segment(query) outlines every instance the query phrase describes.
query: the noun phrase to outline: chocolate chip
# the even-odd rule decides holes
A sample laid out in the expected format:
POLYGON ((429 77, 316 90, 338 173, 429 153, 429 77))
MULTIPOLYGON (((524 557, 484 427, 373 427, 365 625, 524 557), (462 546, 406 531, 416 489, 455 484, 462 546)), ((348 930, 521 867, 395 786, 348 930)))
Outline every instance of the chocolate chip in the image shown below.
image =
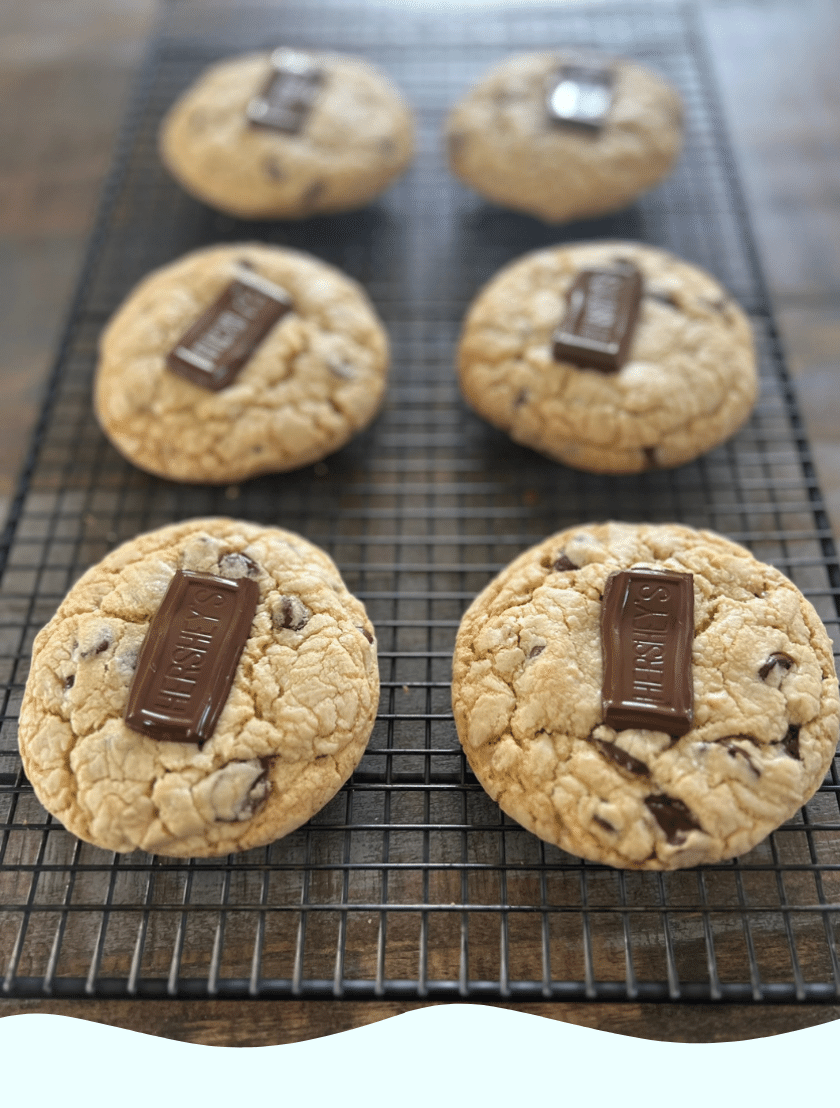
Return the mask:
POLYGON ((500 107, 504 107, 518 98, 514 91, 506 88, 497 88, 491 93, 491 98, 495 106, 500 107))
POLYGON ((722 295, 714 300, 704 299, 704 302, 715 311, 722 314, 727 308, 729 301, 729 297, 725 295, 722 295))
POLYGON ((66 691, 72 689, 75 683, 75 674, 70 674, 65 678, 64 683, 64 687, 66 691))
POLYGON ((790 725, 782 741, 782 745, 789 756, 794 759, 800 760, 799 737, 800 726, 795 725, 790 725))
POLYGON ((514 409, 522 406, 528 401, 528 394, 527 390, 523 389, 518 392, 518 393, 513 402, 514 409))
POLYGON ((116 661, 119 668, 127 673, 132 673, 136 670, 139 654, 139 648, 131 650, 126 650, 117 655, 116 661))
POLYGON ((312 615, 311 611, 298 597, 283 595, 274 606, 272 613, 273 622, 276 627, 298 631, 302 629, 308 622, 312 615))
POLYGON ((287 175, 280 163, 274 157, 269 157, 264 160, 263 165, 266 175, 270 179, 274 181, 282 181, 287 175))
MULTIPOLYGON (((753 761, 748 752, 738 745, 730 738, 716 740, 716 745, 719 745, 725 749, 734 761, 739 757, 743 758, 748 765, 750 769, 757 777, 761 776, 761 771, 753 761)), ((749 736, 737 736, 744 740, 753 742, 755 746, 758 745, 757 741, 753 738, 749 736)))
POLYGON ((113 635, 109 628, 103 628, 101 632, 98 640, 94 646, 83 652, 79 655, 83 659, 87 659, 105 652, 113 642, 113 635))
POLYGON ((467 137, 464 133, 458 132, 453 132, 448 137, 448 149, 451 158, 456 159, 463 154, 467 143, 467 137))
POLYGON ((263 769, 260 775, 256 778, 248 792, 241 800, 234 813, 232 820, 224 820, 221 822, 243 822, 252 818, 265 804, 271 789, 268 773, 270 768, 265 759, 260 759, 263 769))
POLYGON ((302 197, 302 202, 304 206, 309 207, 318 203, 324 193, 326 186, 326 182, 322 180, 316 180, 306 189, 302 197))
POLYGON ((545 645, 537 644, 531 648, 528 654, 528 658, 531 659, 536 657, 542 653, 545 649, 545 645))
POLYGON ((253 781, 249 789, 239 800, 235 807, 231 808, 225 816, 217 816, 218 822, 243 822, 252 818, 265 804, 271 791, 270 773, 275 757, 260 757, 259 762, 262 770, 253 781))
POLYGON ((616 829, 607 821, 595 813, 592 821, 611 833, 615 833, 616 829))
POLYGON ((774 667, 779 667, 785 671, 789 671, 795 663, 794 659, 783 652, 775 652, 769 656, 767 660, 759 669, 758 675, 762 680, 766 679, 774 667))
POLYGON ((245 577, 255 578, 259 576, 260 570, 256 562, 249 557, 241 553, 229 553, 219 560, 219 566, 222 576, 234 579, 245 577))
POLYGON ((647 469, 651 469, 659 467, 656 455, 656 448, 651 446, 643 448, 647 469))
POLYGON ((703 830, 691 811, 681 800, 662 794, 652 794, 645 798, 645 803, 662 829, 665 833, 669 843, 677 845, 683 842, 687 833, 694 829, 703 830))
POLYGON ((362 634, 368 641, 369 643, 373 643, 374 641, 373 635, 363 626, 359 626, 358 629, 362 634))
POLYGON ((615 743, 599 739, 593 737, 592 741, 604 756, 626 771, 638 776, 649 776, 650 772, 648 767, 645 763, 626 752, 615 743))
POLYGON ((658 290, 651 288, 647 288, 644 293, 645 297, 655 300, 675 309, 680 310, 680 305, 673 293, 663 290, 658 290))
POLYGON ((353 380, 356 376, 356 370, 351 364, 337 357, 330 357, 327 362, 329 370, 337 377, 344 380, 353 380))
POLYGON ((566 572, 574 570, 578 568, 567 556, 562 550, 555 560, 552 566, 552 569, 557 572, 566 572))

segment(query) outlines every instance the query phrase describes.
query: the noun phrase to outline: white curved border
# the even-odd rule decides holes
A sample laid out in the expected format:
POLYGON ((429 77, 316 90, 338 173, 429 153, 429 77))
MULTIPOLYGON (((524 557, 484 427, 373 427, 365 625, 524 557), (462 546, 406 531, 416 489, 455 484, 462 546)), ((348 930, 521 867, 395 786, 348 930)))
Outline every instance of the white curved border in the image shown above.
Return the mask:
POLYGON ((414 1011, 364 1027, 297 1044, 252 1048, 225 1048, 188 1044, 63 1016, 36 1014, 14 1015, 0 1019, 1 1095, 4 1104, 130 1108, 195 1108, 199 1106, 321 1108, 450 1108, 529 1108, 536 1097, 546 1106, 571 1104, 578 1108, 653 1108, 658 1104, 689 1108, 759 1105, 764 1108, 823 1103, 835 1096, 833 1074, 840 1051, 840 1020, 782 1035, 730 1043, 700 1044, 664 1043, 612 1034, 510 1010, 470 1005, 443 1005, 414 1011))

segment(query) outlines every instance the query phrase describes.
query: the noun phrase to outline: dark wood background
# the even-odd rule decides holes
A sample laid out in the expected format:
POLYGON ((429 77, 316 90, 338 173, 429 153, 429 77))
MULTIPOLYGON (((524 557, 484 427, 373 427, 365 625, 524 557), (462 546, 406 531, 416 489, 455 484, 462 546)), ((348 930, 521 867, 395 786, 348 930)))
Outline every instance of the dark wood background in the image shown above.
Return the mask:
MULTIPOLYGON (((72 291, 120 120, 155 17, 158 0, 31 0, 0 5, 0 366, 4 394, 0 410, 0 517, 13 490, 72 291)), ((762 258, 836 536, 840 536, 840 428, 838 394, 840 335, 840 84, 836 78, 840 46, 840 5, 834 0, 702 0, 699 4, 762 258)), ((0 1000, 0 1015, 37 1011, 71 1015, 189 1042, 244 1046, 288 1043, 352 1028, 416 1008, 419 1004, 334 1002, 32 1001, 0 1000)), ((671 1041, 724 1041, 785 1032, 840 1018, 840 1006, 769 1006, 658 1004, 551 1003, 502 1006, 618 1033, 671 1041)), ((200 14, 204 0, 182 0, 200 14)))

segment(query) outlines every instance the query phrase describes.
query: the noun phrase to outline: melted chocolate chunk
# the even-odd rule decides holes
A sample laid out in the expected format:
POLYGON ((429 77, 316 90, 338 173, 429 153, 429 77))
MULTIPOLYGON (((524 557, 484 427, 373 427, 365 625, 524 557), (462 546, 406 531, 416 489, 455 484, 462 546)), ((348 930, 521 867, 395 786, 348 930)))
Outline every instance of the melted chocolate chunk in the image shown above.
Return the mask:
POLYGON ((356 376, 356 371, 351 364, 339 358, 335 357, 328 360, 327 364, 330 371, 337 377, 343 380, 353 380, 356 376))
POLYGON ((232 580, 208 574, 177 570, 143 641, 136 671, 129 692, 125 716, 127 726, 147 736, 162 741, 202 743, 212 735, 231 688, 241 654, 250 633, 259 598, 259 587, 248 577, 232 580))
POLYGON ((559 572, 566 572, 574 570, 578 568, 568 557, 565 552, 561 552, 555 560, 552 566, 552 570, 559 572))
POLYGON ((800 726, 795 725, 790 725, 782 741, 782 745, 789 756, 796 760, 800 760, 799 737, 800 726))
POLYGON ((292 134, 300 133, 303 129, 325 81, 325 74, 307 54, 281 47, 271 55, 271 70, 259 93, 247 103, 246 116, 250 123, 292 134))
POLYGON ((705 303, 715 311, 722 314, 727 308, 729 301, 728 296, 723 295, 714 300, 705 299, 705 303))
POLYGON ((603 599, 601 631, 604 668, 602 695, 605 722, 616 730, 640 728, 662 731, 671 736, 680 736, 690 730, 693 722, 693 690, 691 656, 694 626, 692 574, 644 569, 633 569, 612 574, 607 580, 603 599))
POLYGON ((238 578, 244 576, 255 578, 259 577, 260 569, 256 562, 248 556, 241 553, 231 553, 224 556, 218 563, 223 576, 238 578))
POLYGON ((672 292, 653 289, 649 287, 645 289, 644 296, 657 301, 675 309, 680 310, 679 303, 672 292))
POLYGON ((271 157, 264 159, 263 165, 266 175, 269 179, 276 181, 283 181, 287 176, 287 174, 279 162, 274 158, 271 157))
POLYGON ((785 671, 789 671, 795 663, 793 658, 783 652, 777 652, 770 655, 767 660, 759 669, 758 675, 762 680, 766 679, 774 667, 779 667, 785 671))
POLYGON ((454 160, 462 154, 466 147, 467 141, 467 135, 461 132, 454 132, 448 135, 447 143, 450 155, 454 160))
POLYGON ((70 674, 65 678, 64 683, 64 687, 66 691, 72 689, 75 683, 75 674, 70 674))
POLYGON ((597 824, 608 832, 615 833, 616 829, 606 820, 594 813, 593 818, 593 822, 597 824))
POLYGON ((666 835, 669 843, 677 845, 683 842, 688 832, 702 829, 691 811, 681 800, 662 794, 656 794, 645 797, 645 803, 666 835))
POLYGON ((242 796, 237 807, 226 817, 217 817, 217 822, 243 822, 252 818, 265 804, 271 790, 271 785, 268 777, 270 766, 267 759, 260 759, 262 771, 253 782, 247 793, 242 796))
POLYGON ((612 742, 596 738, 592 740, 604 756, 626 771, 638 776, 649 776, 650 772, 648 767, 645 763, 631 755, 612 742))
POLYGON ((113 642, 113 635, 108 627, 102 629, 101 636, 98 642, 88 649, 80 654, 80 658, 85 660, 105 652, 113 642))
MULTIPOLYGON (((761 776, 761 771, 750 756, 749 753, 739 746, 730 738, 727 738, 716 741, 716 745, 723 747, 734 760, 740 757, 747 763, 750 769, 757 777, 761 776)), ((746 741, 750 741, 757 745, 756 740, 748 736, 738 736, 746 741)))
POLYGON ((641 272, 631 263, 622 263, 609 268, 585 268, 576 277, 568 293, 566 314, 553 336, 553 356, 555 360, 606 373, 617 372, 627 362, 637 321, 643 286, 641 272))
POLYGON ((210 391, 218 391, 231 383, 277 321, 292 309, 291 299, 285 290, 254 273, 241 269, 238 277, 227 286, 216 300, 187 331, 167 357, 167 368, 172 372, 210 391))
POLYGON ((276 627, 298 631, 302 629, 308 622, 312 614, 310 609, 296 596, 283 595, 275 605, 272 614, 273 621, 276 627))
POLYGON ((322 180, 316 180, 309 185, 302 197, 302 203, 307 207, 315 205, 321 199, 326 187, 326 183, 322 180))
POLYGON ((549 120, 554 123, 576 126, 596 131, 604 126, 612 104, 614 77, 611 67, 597 64, 564 64, 549 78, 546 94, 546 105, 549 120))

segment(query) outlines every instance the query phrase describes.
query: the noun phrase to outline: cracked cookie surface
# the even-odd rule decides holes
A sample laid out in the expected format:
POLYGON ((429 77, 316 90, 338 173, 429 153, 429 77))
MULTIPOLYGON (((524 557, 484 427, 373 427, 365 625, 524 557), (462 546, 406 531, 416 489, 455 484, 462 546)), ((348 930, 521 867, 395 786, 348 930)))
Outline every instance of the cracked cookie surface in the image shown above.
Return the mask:
POLYGON ((100 355, 94 387, 94 407, 102 428, 120 452, 140 468, 171 479, 188 482, 229 483, 260 473, 285 471, 313 462, 340 448, 375 417, 384 395, 389 357, 387 336, 363 288, 334 267, 300 251, 252 243, 211 247, 191 253, 143 278, 111 319, 100 340, 100 355), (243 267, 288 291, 294 307, 270 329, 231 384, 215 393, 169 371, 166 356, 243 267))
POLYGON ((664 870, 718 861, 745 853, 794 813, 818 788, 831 762, 838 736, 840 704, 830 639, 812 606, 781 572, 756 560, 747 550, 715 534, 683 527, 608 523, 564 530, 519 556, 476 598, 464 617, 457 637, 453 673, 453 706, 458 733, 471 767, 488 793, 514 819, 541 838, 581 857, 623 868, 664 870), (695 625, 692 652, 694 726, 680 738, 640 727, 615 731, 602 721, 601 597, 610 574, 642 566, 693 575, 695 625))
POLYGON ((249 123, 245 113, 248 102, 260 91, 271 71, 269 52, 226 59, 209 68, 174 104, 163 119, 158 137, 162 162, 186 190, 211 206, 242 218, 298 218, 359 207, 385 189, 407 166, 413 157, 414 129, 412 116, 401 94, 382 72, 360 58, 307 51, 326 78, 301 133, 291 134, 249 123))
POLYGON ((683 464, 731 436, 748 417, 757 396, 758 382, 751 329, 745 314, 717 281, 703 271, 661 250, 628 242, 610 241, 544 249, 522 257, 500 271, 477 295, 466 316, 458 352, 461 390, 476 412, 517 441, 569 466, 595 472, 628 473, 683 464), (553 360, 552 335, 565 315, 567 294, 578 272, 589 267, 608 267, 622 261, 632 262, 643 275, 644 294, 627 361, 618 372, 607 373, 553 360))
POLYGON ((682 147, 682 103, 676 91, 649 70, 623 59, 610 62, 614 74, 613 101, 604 126, 598 131, 552 122, 546 113, 546 86, 549 76, 563 64, 579 62, 579 55, 568 50, 512 56, 488 72, 449 113, 445 129, 451 171, 465 183, 491 201, 554 223, 621 209, 669 173, 682 147))
POLYGON ((19 742, 24 769, 41 803, 75 835, 102 848, 123 852, 138 849, 178 857, 220 855, 270 843, 305 822, 330 800, 361 760, 377 712, 379 684, 374 631, 362 604, 348 592, 335 565, 324 552, 292 532, 215 517, 190 521, 145 534, 120 546, 82 576, 36 639, 20 717, 19 742), (260 601, 226 701, 211 737, 201 744, 160 741, 126 727, 123 716, 140 649, 152 620, 177 569, 235 578, 249 576, 259 585, 260 601))

